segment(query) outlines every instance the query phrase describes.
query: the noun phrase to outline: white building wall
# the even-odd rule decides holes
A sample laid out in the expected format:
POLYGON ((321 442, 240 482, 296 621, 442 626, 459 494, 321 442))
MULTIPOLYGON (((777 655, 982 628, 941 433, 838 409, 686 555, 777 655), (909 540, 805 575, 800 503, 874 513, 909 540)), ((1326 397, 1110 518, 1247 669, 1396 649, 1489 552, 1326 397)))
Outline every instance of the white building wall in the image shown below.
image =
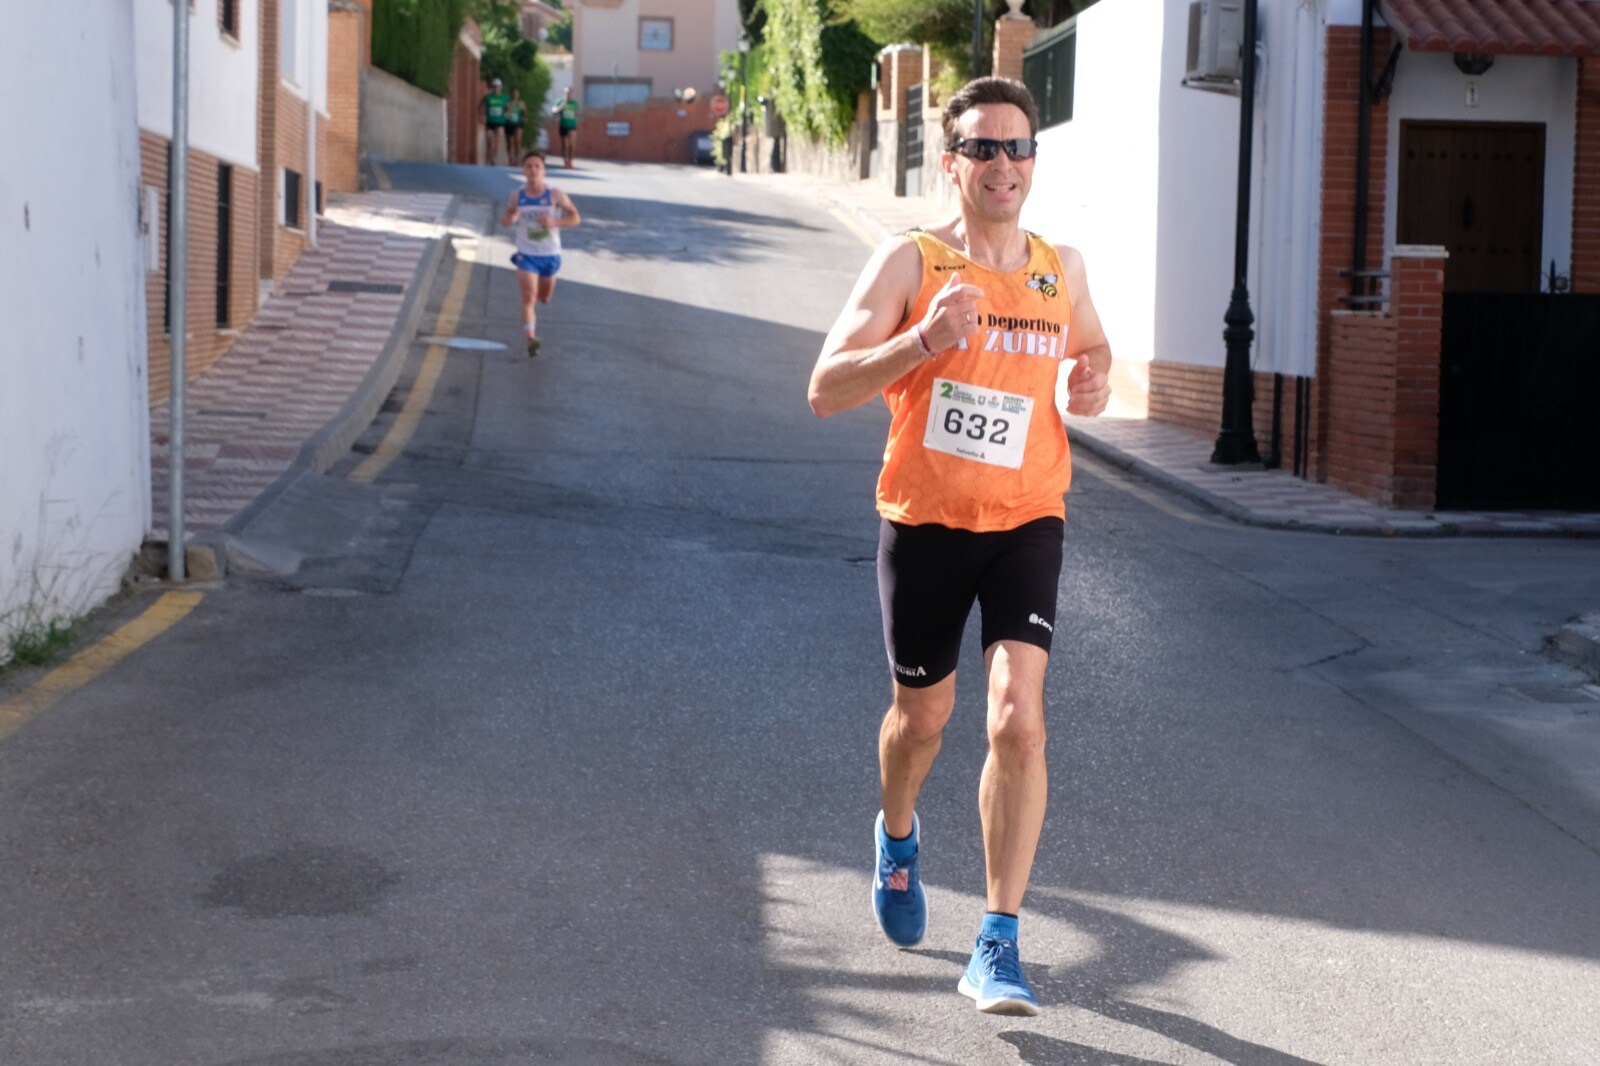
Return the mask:
POLYGON ((1509 56, 1499 56, 1486 73, 1470 78, 1457 69, 1450 54, 1404 52, 1399 59, 1390 109, 1387 187, 1394 192, 1388 199, 1385 223, 1386 248, 1396 244, 1400 155, 1400 123, 1405 120, 1543 123, 1546 129, 1544 193, 1543 269, 1554 259, 1559 274, 1570 274, 1571 256, 1578 64, 1576 60, 1509 56), (1468 103, 1469 84, 1476 86, 1476 104, 1468 103))
MULTIPOLYGON (((191 147, 230 163, 253 169, 258 168, 257 139, 259 40, 259 0, 239 0, 239 39, 224 36, 218 24, 218 0, 196 0, 191 12, 190 35, 190 86, 189 136, 191 147)), ((140 127, 170 141, 172 135, 173 41, 173 9, 171 0, 133 0, 138 84, 138 119, 140 127)))
POLYGON ((1158 246, 1157 188, 1166 147, 1158 131, 1162 50, 1151 45, 1160 29, 1161 11, 1152 12, 1148 0, 1103 0, 1077 18, 1076 73, 1072 120, 1040 131, 1040 153, 1021 224, 1059 244, 1075 246, 1084 256, 1092 296, 1119 364, 1111 413, 1141 413, 1157 318, 1155 275, 1158 246))
POLYGON ((136 96, 135 0, 63 0, 48 4, 0 4, 0 127, 7 150, 0 180, 0 318, 6 325, 0 348, 0 654, 18 626, 84 613, 115 591, 149 524, 149 468, 145 294, 138 230, 139 136, 136 96), (74 117, 66 136, 58 109, 38 106, 40 87, 58 83, 63 75, 63 56, 71 56, 78 89, 96 104, 74 117))

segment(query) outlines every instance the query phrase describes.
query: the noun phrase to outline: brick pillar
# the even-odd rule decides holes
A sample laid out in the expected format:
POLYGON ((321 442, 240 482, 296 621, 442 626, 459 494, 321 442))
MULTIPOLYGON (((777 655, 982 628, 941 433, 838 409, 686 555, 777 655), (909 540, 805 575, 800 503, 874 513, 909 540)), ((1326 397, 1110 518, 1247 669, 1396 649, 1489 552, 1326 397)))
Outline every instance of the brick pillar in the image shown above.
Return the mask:
MULTIPOLYGON (((1326 34, 1318 305, 1317 364, 1313 389, 1308 474, 1312 480, 1325 480, 1328 472, 1321 441, 1333 415, 1328 405, 1330 314, 1344 305, 1339 298, 1349 291, 1349 279, 1341 275, 1352 267, 1356 205, 1356 171, 1360 92, 1360 26, 1330 26, 1326 34)), ((1372 106, 1368 180, 1367 249, 1364 266, 1370 270, 1382 262, 1384 225, 1386 214, 1387 100, 1372 106)), ((1374 29, 1372 52, 1373 71, 1381 70, 1391 46, 1388 29, 1374 29)))
POLYGON ((1398 246, 1391 257, 1390 314, 1395 323, 1394 393, 1393 398, 1394 426, 1390 504, 1404 508, 1433 508, 1437 499, 1442 317, 1442 303, 1446 250, 1435 247, 1398 246))
POLYGON ((1575 293, 1600 293, 1600 59, 1587 58, 1580 61, 1577 107, 1571 276, 1575 293))
POLYGON ((1033 20, 1025 16, 1008 14, 996 20, 994 29, 993 72, 996 76, 1022 81, 1022 53, 1035 35, 1037 28, 1033 20))
POLYGON ((329 152, 324 171, 324 182, 326 191, 355 191, 359 184, 359 152, 360 90, 362 71, 367 64, 362 52, 366 36, 366 10, 352 0, 330 0, 328 20, 328 103, 330 115, 328 133, 329 152))
POLYGON ((257 221, 258 227, 259 279, 270 281, 276 277, 274 266, 278 240, 277 216, 280 161, 278 147, 279 23, 279 0, 261 0, 259 8, 258 151, 260 166, 257 221))

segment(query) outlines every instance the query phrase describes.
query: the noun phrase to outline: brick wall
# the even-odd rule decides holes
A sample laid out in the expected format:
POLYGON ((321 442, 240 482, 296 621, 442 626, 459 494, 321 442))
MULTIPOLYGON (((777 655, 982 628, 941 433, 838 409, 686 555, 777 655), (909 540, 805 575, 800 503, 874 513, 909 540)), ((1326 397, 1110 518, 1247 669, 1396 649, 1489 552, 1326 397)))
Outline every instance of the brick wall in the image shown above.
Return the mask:
POLYGON ((1001 17, 995 23, 993 55, 993 73, 997 76, 1022 81, 1023 61, 1023 51, 1032 40, 1037 28, 1032 19, 1024 17, 1013 18, 1001 17))
POLYGON ((1335 416, 1325 428, 1325 462, 1328 482, 1389 507, 1432 508, 1437 495, 1440 335, 1445 254, 1442 249, 1397 249, 1391 263, 1389 313, 1336 311, 1329 318, 1330 367, 1324 390, 1335 416))
MULTIPOLYGON (((219 159, 191 148, 189 155, 188 189, 186 379, 191 379, 216 363, 232 345, 238 331, 252 319, 257 309, 258 280, 257 265, 257 172, 238 165, 232 166, 229 285, 225 324, 218 325, 218 195, 219 159)), ((146 292, 149 362, 149 399, 152 405, 167 401, 170 388, 170 334, 165 323, 168 262, 165 235, 157 234, 161 269, 146 274, 146 292)), ((141 130, 141 184, 161 190, 163 228, 168 220, 167 175, 168 140, 141 130)))
MULTIPOLYGON (((585 108, 581 110, 575 150, 578 157, 642 162, 691 163, 693 159, 693 132, 712 129, 716 121, 710 112, 710 97, 701 95, 692 103, 682 104, 670 99, 618 105, 612 108, 585 108), (606 133, 608 123, 627 123, 630 132, 625 136, 611 136, 606 133)), ((555 118, 546 116, 552 152, 559 155, 559 137, 555 130, 555 118)), ((759 124, 759 106, 752 101, 751 131, 759 124)), ((524 144, 531 144, 536 134, 536 126, 524 130, 524 144)), ((750 150, 758 152, 753 131, 750 150)), ((754 167, 747 154, 747 166, 754 167)))
POLYGON ((326 191, 355 191, 359 186, 359 136, 362 69, 368 65, 366 11, 351 3, 347 8, 329 11, 328 107, 330 116, 327 137, 328 150, 325 165, 320 164, 326 191))
POLYGON ((1574 291, 1582 293, 1600 293, 1600 59, 1581 59, 1577 103, 1576 156, 1574 174, 1573 242, 1571 273, 1574 291))
MULTIPOLYGON (((263 171, 263 186, 271 186, 263 199, 271 204, 271 216, 262 220, 262 230, 270 246, 263 251, 267 257, 266 275, 275 281, 285 275, 307 245, 307 214, 314 206, 314 186, 307 172, 306 101, 279 82, 275 88, 275 167, 292 169, 302 175, 302 199, 300 217, 296 224, 286 226, 279 223, 278 172, 276 168, 269 176, 263 171)), ((328 158, 327 119, 319 113, 317 117, 318 136, 317 153, 319 177, 325 178, 325 162, 328 158)))
MULTIPOLYGON (((1183 428, 1214 441, 1221 428, 1223 367, 1153 360, 1149 368, 1148 415, 1151 419, 1183 428)), ((1271 445, 1274 374, 1255 372, 1252 423, 1260 452, 1265 456, 1271 445)), ((1284 377, 1280 429, 1283 467, 1292 468, 1294 463, 1294 402, 1295 378, 1284 377)))

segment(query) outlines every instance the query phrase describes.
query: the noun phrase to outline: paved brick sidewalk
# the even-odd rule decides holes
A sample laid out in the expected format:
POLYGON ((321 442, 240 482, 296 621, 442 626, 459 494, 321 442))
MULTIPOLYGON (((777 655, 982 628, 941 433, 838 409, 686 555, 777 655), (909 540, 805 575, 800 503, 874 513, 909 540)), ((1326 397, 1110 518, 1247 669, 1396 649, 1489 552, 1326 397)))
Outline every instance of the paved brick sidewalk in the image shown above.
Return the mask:
MULTIPOLYGON (((1281 470, 1244 469, 1215 466, 1208 461, 1214 441, 1165 424, 1144 419, 1068 417, 1069 432, 1075 444, 1211 507, 1240 522, 1279 528, 1355 534, 1423 536, 1474 535, 1537 535, 1600 536, 1600 513, 1436 512, 1385 508, 1326 484, 1307 481, 1281 470)), ((807 175, 739 175, 736 180, 753 180, 825 203, 849 219, 862 235, 876 242, 893 233, 941 217, 943 211, 928 198, 895 198, 876 182, 839 182, 807 175)))
MULTIPOLYGON (((444 237, 452 197, 433 194, 374 192, 330 197, 326 221, 318 225, 319 247, 305 251, 224 358, 188 384, 186 401, 185 524, 188 534, 216 532, 293 466, 307 444, 339 416, 388 350, 412 290, 426 284, 426 261, 436 241, 444 237)), ((151 410, 153 541, 168 540, 170 408, 165 404, 151 410)))

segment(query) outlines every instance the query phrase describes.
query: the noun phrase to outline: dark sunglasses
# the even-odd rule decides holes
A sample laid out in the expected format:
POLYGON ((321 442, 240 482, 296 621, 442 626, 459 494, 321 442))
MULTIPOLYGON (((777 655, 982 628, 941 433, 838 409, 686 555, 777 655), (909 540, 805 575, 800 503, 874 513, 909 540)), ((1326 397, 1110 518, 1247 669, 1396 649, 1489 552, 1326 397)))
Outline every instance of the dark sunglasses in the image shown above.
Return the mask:
POLYGON ((1033 138, 1015 138, 1002 141, 988 138, 960 138, 950 145, 950 151, 981 162, 992 161, 1003 149, 1011 160, 1016 161, 1033 158, 1037 151, 1037 141, 1033 138))

